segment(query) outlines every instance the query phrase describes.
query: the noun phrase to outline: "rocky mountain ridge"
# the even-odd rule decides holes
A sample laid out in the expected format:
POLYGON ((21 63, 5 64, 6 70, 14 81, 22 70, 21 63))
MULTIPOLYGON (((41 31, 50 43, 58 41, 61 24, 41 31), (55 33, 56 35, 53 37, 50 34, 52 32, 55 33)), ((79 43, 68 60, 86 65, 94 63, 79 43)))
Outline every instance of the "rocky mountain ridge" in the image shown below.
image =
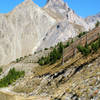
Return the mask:
POLYGON ((88 16, 86 19, 85 17, 85 21, 88 22, 86 23, 92 26, 93 28, 98 20, 99 22, 100 20, 100 13, 97 14, 93 16, 88 16))
POLYGON ((58 42, 67 40, 69 38, 75 37, 77 34, 83 31, 87 31, 87 30, 91 29, 84 19, 83 19, 77 15, 75 13, 63 0, 49 0, 44 8, 41 8, 34 4, 32 0, 25 0, 24 2, 19 5, 11 12, 7 14, 0 14, 0 56, 0 65, 7 64, 12 61, 15 60, 20 57, 23 56, 33 53, 37 50, 42 50, 40 49, 48 48, 58 43, 58 42))
POLYGON ((44 9, 49 10, 49 14, 50 12, 50 11, 57 15, 58 17, 58 15, 61 16, 62 19, 67 19, 69 22, 83 26, 84 26, 84 28, 88 30, 90 28, 86 23, 84 20, 85 19, 83 19, 79 16, 70 8, 69 7, 67 3, 66 3, 62 0, 48 0, 47 4, 45 5, 44 9))
POLYGON ((89 16, 85 19, 87 23, 96 23, 96 21, 100 21, 100 13, 97 14, 92 16, 89 16))
POLYGON ((85 20, 80 17, 76 14, 75 13, 71 8, 70 9, 67 3, 66 3, 62 0, 48 0, 47 4, 43 7, 43 11, 44 9, 48 14, 49 15, 56 19, 57 20, 57 24, 51 29, 48 31, 45 37, 39 47, 39 49, 48 48, 51 46, 53 46, 60 41, 64 41, 63 42, 67 40, 69 39, 67 38, 71 38, 74 37, 79 33, 83 31, 89 31, 87 30, 91 29, 85 21, 85 20))

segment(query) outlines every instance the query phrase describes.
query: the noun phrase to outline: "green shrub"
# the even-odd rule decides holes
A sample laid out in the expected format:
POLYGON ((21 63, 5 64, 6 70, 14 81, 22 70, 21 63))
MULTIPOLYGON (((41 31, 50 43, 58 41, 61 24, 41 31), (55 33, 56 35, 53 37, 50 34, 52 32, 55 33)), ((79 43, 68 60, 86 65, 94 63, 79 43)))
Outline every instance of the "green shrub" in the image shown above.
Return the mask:
POLYGON ((20 60, 18 57, 16 60, 16 62, 17 64, 20 60))
POLYGON ((48 50, 48 48, 45 48, 45 50, 48 50))
POLYGON ((81 32, 78 36, 79 38, 88 33, 86 32, 81 32))
POLYGON ((70 44, 69 40, 64 47, 65 48, 69 46, 70 44))
POLYGON ((69 40, 66 44, 65 46, 64 44, 64 48, 68 48, 66 47, 70 46, 70 43, 71 45, 74 41, 72 38, 70 42, 69 40))
POLYGON ((100 39, 99 37, 98 42, 99 48, 100 46, 100 39))
POLYGON ((7 76, 6 76, 2 79, 0 81, 0 87, 6 87, 14 82, 19 78, 24 76, 25 74, 25 72, 23 71, 17 71, 13 68, 14 69, 10 69, 10 70, 7 76))
POLYGON ((97 43, 92 43, 91 46, 92 50, 95 52, 98 50, 99 46, 99 42, 95 42, 97 43))
POLYGON ((40 58, 42 59, 39 59, 38 63, 41 65, 44 65, 44 57, 40 58))
POLYGON ((75 41, 72 39, 71 42, 72 43, 75 41))
POLYGON ((100 24, 100 22, 98 20, 95 25, 95 27, 98 27, 100 24))
MULTIPOLYGON (((16 63, 20 62, 21 61, 25 58, 23 57, 18 58, 16 59, 16 63)), ((26 55, 25 57, 27 57, 26 55)))

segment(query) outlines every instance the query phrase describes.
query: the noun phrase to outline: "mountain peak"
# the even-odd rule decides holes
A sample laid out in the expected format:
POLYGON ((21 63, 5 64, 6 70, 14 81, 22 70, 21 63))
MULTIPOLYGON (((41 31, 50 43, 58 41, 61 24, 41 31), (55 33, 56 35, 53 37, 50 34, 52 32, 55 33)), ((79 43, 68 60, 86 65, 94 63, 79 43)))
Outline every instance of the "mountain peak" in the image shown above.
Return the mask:
POLYGON ((68 3, 66 3, 62 0, 48 0, 46 6, 49 7, 57 7, 61 8, 61 7, 65 8, 65 7, 69 8, 67 4, 68 3))
POLYGON ((25 3, 34 2, 31 0, 24 0, 25 3))
POLYGON ((17 6, 14 10, 14 12, 17 12, 23 10, 21 11, 26 12, 26 9, 30 11, 29 9, 34 9, 32 8, 36 9, 35 8, 37 9, 41 7, 37 7, 39 6, 37 5, 31 0, 24 0, 22 3, 17 6))
POLYGON ((47 3, 51 3, 49 2, 56 3, 62 3, 63 5, 64 1, 62 0, 47 0, 47 3))
POLYGON ((24 0, 23 4, 26 5, 36 4, 31 0, 24 0))
POLYGON ((31 0, 24 0, 19 6, 25 5, 23 6, 28 6, 32 5, 33 6, 38 6, 31 0))

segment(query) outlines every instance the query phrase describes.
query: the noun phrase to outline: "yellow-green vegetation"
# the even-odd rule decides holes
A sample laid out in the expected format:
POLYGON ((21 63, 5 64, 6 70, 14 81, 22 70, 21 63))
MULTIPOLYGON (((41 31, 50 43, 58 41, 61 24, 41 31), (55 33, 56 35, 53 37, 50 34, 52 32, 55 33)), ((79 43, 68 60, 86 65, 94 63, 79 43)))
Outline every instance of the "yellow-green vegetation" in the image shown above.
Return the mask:
POLYGON ((10 69, 10 70, 7 76, 6 76, 0 80, 0 87, 6 87, 14 82, 19 78, 24 76, 25 74, 25 72, 23 71, 17 71, 13 68, 14 69, 10 69))

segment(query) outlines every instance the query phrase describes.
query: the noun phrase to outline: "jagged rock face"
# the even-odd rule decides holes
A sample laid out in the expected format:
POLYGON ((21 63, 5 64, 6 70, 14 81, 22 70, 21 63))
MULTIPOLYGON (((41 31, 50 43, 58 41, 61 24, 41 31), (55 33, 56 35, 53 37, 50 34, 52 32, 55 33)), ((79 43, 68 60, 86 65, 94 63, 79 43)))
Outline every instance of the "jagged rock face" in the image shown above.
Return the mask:
MULTIPOLYGON (((90 29, 89 28, 88 24, 85 22, 85 20, 80 17, 76 14, 75 13, 70 7, 69 9, 69 7, 66 2, 65 4, 63 0, 48 0, 47 5, 43 8, 48 12, 50 13, 48 14, 52 13, 56 14, 56 15, 60 17, 58 18, 65 19, 66 18, 69 22, 83 26, 85 29, 86 30, 90 29)), ((53 14, 52 15, 53 17, 53 14)))
POLYGON ((85 19, 86 22, 92 27, 94 27, 96 22, 99 21, 100 21, 100 13, 97 14, 93 16, 89 16, 86 18, 85 19))
POLYGON ((75 37, 77 34, 81 32, 89 29, 89 28, 88 24, 84 21, 85 20, 76 15, 72 9, 68 7, 69 6, 65 3, 64 2, 63 0, 48 0, 47 4, 46 5, 43 9, 51 16, 56 19, 58 23, 51 28, 47 33, 45 37, 40 45, 38 49, 49 48, 50 46, 54 46, 56 44, 60 41, 64 41, 68 39, 69 38, 75 37))
POLYGON ((34 48, 35 50, 39 44, 44 37, 50 27, 56 23, 55 19, 54 19, 51 17, 44 11, 36 5, 34 4, 32 0, 27 0, 25 1, 14 9, 11 13, 7 14, 0 14, 0 47, 0 64, 6 64, 14 60, 19 57, 26 55, 33 52, 34 48))
POLYGON ((45 37, 41 43, 39 47, 39 49, 48 48, 51 46, 53 46, 57 44, 58 42, 63 41, 63 42, 67 40, 69 39, 67 38, 72 38, 76 36, 77 34, 77 32, 78 34, 81 29, 81 31, 84 30, 81 26, 75 25, 76 26, 79 28, 75 28, 74 25, 75 24, 70 24, 66 19, 60 22, 48 31, 45 37))
POLYGON ((65 17, 66 13, 68 13, 68 12, 70 9, 67 4, 62 1, 64 0, 48 0, 48 1, 45 7, 43 8, 47 9, 46 8, 52 11, 57 14, 59 14, 59 16, 65 17))

